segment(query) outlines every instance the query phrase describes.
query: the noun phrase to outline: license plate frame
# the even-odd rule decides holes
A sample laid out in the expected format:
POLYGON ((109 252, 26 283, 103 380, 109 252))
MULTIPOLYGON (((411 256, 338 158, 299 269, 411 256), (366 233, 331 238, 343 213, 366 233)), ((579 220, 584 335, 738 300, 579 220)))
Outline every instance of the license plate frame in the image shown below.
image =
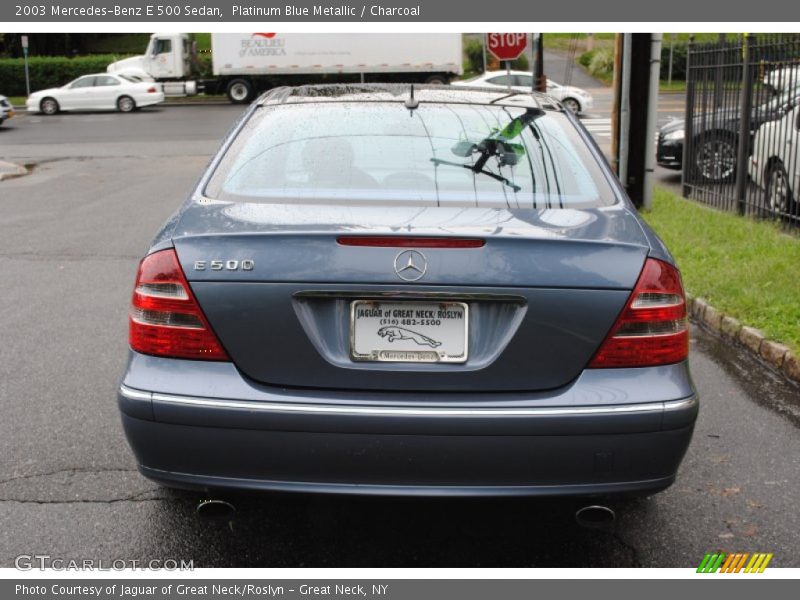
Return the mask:
POLYGON ((433 363, 464 364, 469 358, 469 304, 456 301, 373 299, 351 300, 349 329, 350 356, 353 361, 410 364, 429 364, 433 363), (434 312, 432 317, 419 317, 417 311, 434 312), (411 312, 401 316, 395 316, 395 309, 411 312), (372 311, 368 316, 360 308, 372 311), (449 323, 443 326, 442 321, 449 323))

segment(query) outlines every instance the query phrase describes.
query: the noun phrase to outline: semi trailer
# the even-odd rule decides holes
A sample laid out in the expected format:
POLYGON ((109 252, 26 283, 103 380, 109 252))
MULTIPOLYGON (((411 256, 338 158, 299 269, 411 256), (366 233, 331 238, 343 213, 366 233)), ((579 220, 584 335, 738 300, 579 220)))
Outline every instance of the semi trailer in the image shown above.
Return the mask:
POLYGON ((383 81, 445 84, 463 72, 462 55, 462 39, 460 34, 332 34, 274 33, 212 33, 211 38, 211 62, 213 77, 199 78, 198 56, 195 44, 187 34, 173 33, 151 35, 145 54, 121 60, 108 65, 107 72, 129 75, 162 83, 165 95, 191 95, 199 93, 225 93, 233 103, 248 103, 260 92, 285 84, 355 81, 383 81))

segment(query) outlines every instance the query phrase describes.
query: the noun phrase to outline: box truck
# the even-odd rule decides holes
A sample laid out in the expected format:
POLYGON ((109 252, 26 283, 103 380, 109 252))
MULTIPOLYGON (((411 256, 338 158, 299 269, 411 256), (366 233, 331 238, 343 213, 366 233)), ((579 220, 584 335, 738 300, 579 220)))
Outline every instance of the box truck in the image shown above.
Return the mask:
POLYGON ((463 73, 461 34, 355 34, 333 33, 308 34, 286 33, 213 33, 211 37, 212 69, 214 78, 199 81, 195 79, 197 60, 196 49, 187 34, 152 34, 145 55, 124 59, 110 64, 107 70, 114 73, 131 75, 161 83, 166 95, 191 95, 203 90, 207 93, 226 93, 232 103, 249 103, 258 93, 278 85, 315 82, 390 81, 446 84, 454 77, 463 73))

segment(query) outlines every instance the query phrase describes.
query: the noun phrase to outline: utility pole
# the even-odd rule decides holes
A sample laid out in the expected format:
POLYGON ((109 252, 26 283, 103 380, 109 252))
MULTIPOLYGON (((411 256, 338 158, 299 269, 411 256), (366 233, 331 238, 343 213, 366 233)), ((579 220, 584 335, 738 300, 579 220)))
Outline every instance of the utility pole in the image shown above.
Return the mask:
POLYGON ((540 35, 536 33, 531 33, 530 36, 531 45, 530 50, 530 65, 532 77, 531 82, 531 91, 533 92, 537 91, 536 68, 535 61, 538 35, 540 35))
POLYGON ((543 34, 539 33, 537 37, 537 42, 535 52, 534 82, 536 86, 536 90, 542 92, 547 92, 547 81, 544 73, 543 54, 543 34))
POLYGON ((613 100, 611 118, 611 125, 612 135, 611 146, 612 168, 619 178, 620 172, 620 155, 619 151, 620 133, 620 119, 622 68, 623 42, 623 33, 616 33, 614 44, 614 61, 612 86, 613 92, 613 100))
POLYGON ((621 44, 620 75, 618 108, 619 112, 618 119, 618 133, 619 139, 616 158, 618 165, 617 175, 619 179, 630 195, 630 181, 628 176, 629 168, 629 159, 631 152, 632 130, 631 106, 637 103, 630 101, 633 93, 632 74, 634 33, 623 33, 621 44))
MULTIPOLYGON (((650 33, 650 71, 645 134, 645 140, 655 140, 657 117, 657 108, 660 77, 663 33, 650 33)), ((649 151, 645 151, 642 206, 646 210, 650 210, 652 205, 656 156, 652 146, 649 151)))
POLYGON ((655 111, 658 95, 658 79, 660 67, 661 35, 645 33, 625 33, 617 43, 617 63, 619 85, 616 89, 615 112, 617 121, 614 128, 618 141, 613 159, 618 163, 618 176, 630 198, 638 208, 647 207, 651 200, 655 154, 653 144, 657 116, 655 111))

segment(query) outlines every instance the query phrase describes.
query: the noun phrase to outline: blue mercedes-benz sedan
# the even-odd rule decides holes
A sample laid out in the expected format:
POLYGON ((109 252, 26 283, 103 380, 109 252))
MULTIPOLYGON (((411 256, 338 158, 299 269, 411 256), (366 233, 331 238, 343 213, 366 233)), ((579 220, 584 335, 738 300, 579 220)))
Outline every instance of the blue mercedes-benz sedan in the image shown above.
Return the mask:
POLYGON ((664 245, 639 216, 582 125, 552 98, 536 94, 463 88, 363 85, 278 88, 256 100, 234 127, 185 203, 165 225, 138 267, 130 311, 130 357, 117 395, 124 428, 143 475, 168 486, 196 489, 226 488, 406 495, 518 495, 649 494, 670 486, 691 438, 699 402, 689 373, 686 304, 679 271, 664 245))

